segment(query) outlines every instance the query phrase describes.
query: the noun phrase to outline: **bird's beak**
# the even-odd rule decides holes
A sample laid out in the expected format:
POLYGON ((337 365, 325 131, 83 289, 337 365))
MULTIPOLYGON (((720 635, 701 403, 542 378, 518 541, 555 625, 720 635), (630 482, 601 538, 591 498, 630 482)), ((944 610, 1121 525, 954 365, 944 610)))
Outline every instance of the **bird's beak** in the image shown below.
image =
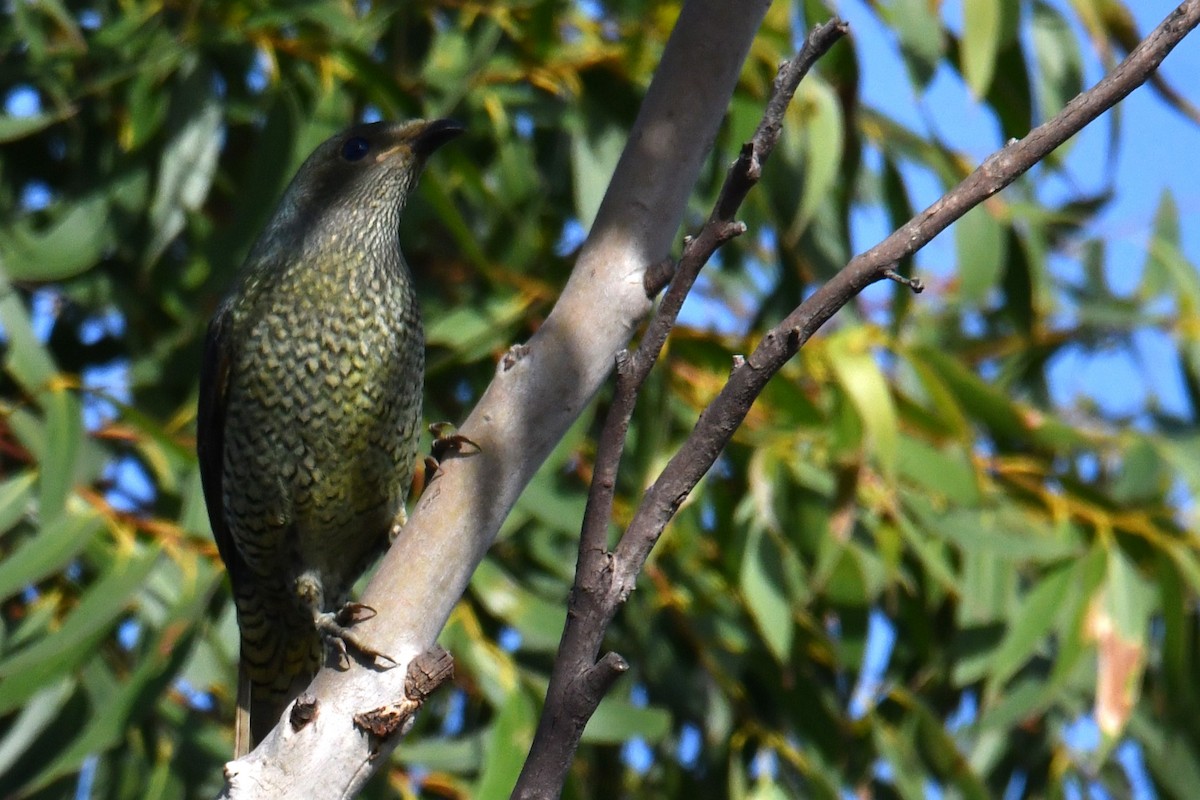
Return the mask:
POLYGON ((465 127, 460 123, 451 119, 437 119, 426 123, 424 127, 412 140, 412 150, 421 158, 427 157, 443 145, 465 132, 465 127))

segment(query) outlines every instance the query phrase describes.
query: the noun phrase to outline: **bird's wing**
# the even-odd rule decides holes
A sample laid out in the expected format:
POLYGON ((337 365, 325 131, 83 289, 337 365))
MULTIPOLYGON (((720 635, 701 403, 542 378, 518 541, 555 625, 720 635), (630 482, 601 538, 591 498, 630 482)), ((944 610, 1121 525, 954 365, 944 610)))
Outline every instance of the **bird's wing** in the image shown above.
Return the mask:
MULTIPOLYGON (((224 514, 223 489, 223 461, 225 422, 232 341, 229 331, 230 323, 228 310, 222 306, 208 326, 201 368, 197 425, 197 447, 203 492, 216 545, 229 575, 234 598, 238 596, 239 586, 245 573, 244 563, 233 539, 224 514)), ((237 709, 235 727, 235 758, 249 751, 250 737, 249 719, 250 697, 250 681, 241 658, 239 658, 237 709)))
POLYGON ((235 588, 241 576, 239 567, 241 560, 225 519, 223 499, 223 464, 224 434, 231 345, 229 333, 228 313, 223 307, 214 317, 208 328, 201 368, 197 425, 197 448, 203 490, 207 509, 217 548, 226 565, 235 588))

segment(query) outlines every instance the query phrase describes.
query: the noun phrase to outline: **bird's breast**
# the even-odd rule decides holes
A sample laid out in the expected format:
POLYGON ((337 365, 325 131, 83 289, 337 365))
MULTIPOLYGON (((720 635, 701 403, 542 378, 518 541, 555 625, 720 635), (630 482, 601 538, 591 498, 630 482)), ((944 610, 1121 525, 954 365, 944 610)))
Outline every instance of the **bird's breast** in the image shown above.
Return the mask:
POLYGON ((288 271, 239 311, 240 345, 231 368, 225 434, 226 504, 231 530, 251 569, 257 572, 277 570, 281 559, 323 572, 331 585, 362 568, 361 562, 383 546, 390 524, 408 489, 419 433, 424 357, 420 317, 406 272, 362 259, 349 259, 349 263, 288 271))

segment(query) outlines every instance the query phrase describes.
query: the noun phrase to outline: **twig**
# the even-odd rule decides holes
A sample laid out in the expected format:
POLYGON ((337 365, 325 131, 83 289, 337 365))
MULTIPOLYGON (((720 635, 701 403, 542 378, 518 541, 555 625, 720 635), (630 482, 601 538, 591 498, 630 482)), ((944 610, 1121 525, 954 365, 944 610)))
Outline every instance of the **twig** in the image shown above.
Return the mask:
MULTIPOLYGON (((539 729, 513 797, 557 797, 584 725, 617 673, 614 653, 596 662, 607 626, 632 589, 646 559, 676 510, 715 461, 769 380, 827 320, 867 286, 882 279, 898 279, 917 292, 919 284, 896 273, 893 266, 917 251, 969 210, 1000 191, 1151 76, 1165 57, 1200 21, 1200 0, 1187 0, 1168 16, 1113 72, 1088 91, 1074 98, 1057 116, 990 156, 964 181, 879 244, 859 256, 766 334, 749 358, 735 367, 724 388, 702 413, 690 435, 646 494, 613 553, 607 549, 607 533, 618 464, 638 385, 654 361, 699 268, 722 242, 736 234, 730 226, 741 200, 756 180, 765 157, 756 144, 760 134, 779 136, 766 121, 779 98, 779 79, 763 123, 731 172, 713 215, 696 240, 687 245, 671 287, 635 355, 618 355, 618 387, 598 448, 596 475, 585 516, 576 582, 539 729)), ((816 29, 804 45, 812 48, 816 29)))
POLYGON ((854 259, 763 337, 741 368, 735 369, 717 397, 705 408, 691 434, 646 493, 612 557, 612 599, 623 600, 632 589, 637 574, 670 518, 717 458, 769 380, 827 320, 867 286, 885 278, 887 270, 931 241, 936 235, 973 208, 1000 191, 1148 79, 1170 51, 1200 22, 1200 0, 1188 0, 1171 13, 1114 71, 1089 90, 1075 97, 1060 113, 1018 141, 1012 141, 986 159, 970 176, 879 244, 854 259))
POLYGON ((613 652, 597 661, 603 633, 620 603, 611 599, 612 554, 608 551, 607 536, 617 475, 629 425, 639 392, 657 358, 700 271, 719 247, 746 230, 745 224, 733 219, 749 191, 760 180, 762 168, 779 140, 784 114, 800 82, 814 63, 848 32, 848 25, 836 18, 811 30, 799 54, 780 65, 766 110, 754 134, 729 169, 712 214, 696 237, 685 239, 683 252, 667 291, 633 354, 623 350, 616 357, 617 388, 599 440, 596 463, 582 528, 575 583, 570 600, 567 621, 535 739, 513 795, 520 798, 557 797, 586 722, 613 681, 629 666, 613 652))
POLYGON ((885 269, 882 273, 884 277, 909 288, 913 293, 918 294, 924 291, 924 285, 919 277, 906 277, 902 275, 895 270, 894 265, 885 269))

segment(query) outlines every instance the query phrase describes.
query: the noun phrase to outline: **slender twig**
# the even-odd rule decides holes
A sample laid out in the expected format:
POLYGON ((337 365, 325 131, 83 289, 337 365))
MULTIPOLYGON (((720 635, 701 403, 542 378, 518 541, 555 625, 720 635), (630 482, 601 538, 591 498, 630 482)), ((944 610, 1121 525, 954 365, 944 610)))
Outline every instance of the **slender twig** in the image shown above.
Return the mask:
POLYGON ((657 358, 700 271, 719 247, 747 230, 735 217, 748 192, 760 180, 762 168, 779 140, 784 114, 798 86, 813 64, 847 33, 848 25, 836 18, 812 29, 798 55, 780 65, 766 110, 754 134, 729 169, 711 215, 698 234, 685 240, 683 252, 666 292, 633 354, 623 350, 616 357, 617 386, 600 438, 593 477, 582 528, 575 583, 570 600, 567 621, 547 695, 547 700, 531 750, 513 797, 550 797, 558 795, 584 726, 613 681, 629 667, 622 658, 611 653, 597 661, 604 631, 619 603, 610 602, 611 560, 607 536, 617 475, 630 422, 638 394, 657 358))
MULTIPOLYGON (((1187 0, 1162 22, 1113 72, 1088 91, 1074 98, 1057 116, 990 156, 965 180, 878 245, 861 254, 769 332, 747 359, 736 364, 726 385, 701 414, 693 430, 644 497, 614 551, 607 550, 607 534, 618 464, 638 387, 653 364, 698 271, 720 244, 741 232, 732 217, 757 178, 765 156, 758 148, 759 135, 779 137, 766 120, 774 112, 779 121, 795 87, 794 82, 778 110, 780 79, 758 131, 731 171, 712 217, 695 240, 687 244, 674 279, 636 354, 618 355, 618 386, 598 448, 596 476, 585 515, 577 574, 565 628, 535 740, 514 797, 557 797, 584 726, 610 684, 628 666, 614 653, 596 661, 607 626, 632 589, 647 557, 676 510, 715 461, 769 380, 823 324, 867 286, 883 279, 898 279, 917 292, 921 283, 901 277, 893 268, 970 210, 1004 188, 1150 77, 1163 59, 1200 21, 1200 0, 1187 0)), ((804 51, 781 70, 780 77, 804 57, 804 51)), ((816 29, 805 42, 805 52, 812 48, 816 29)), ((797 70, 799 79, 811 63, 797 70)))
POLYGON ((721 245, 745 231, 745 225, 735 220, 735 215, 750 190, 761 178, 761 170, 777 143, 781 133, 783 116, 800 82, 818 59, 846 34, 848 26, 836 17, 811 31, 798 55, 780 65, 766 110, 751 140, 744 144, 736 161, 730 166, 713 211, 698 236, 685 239, 683 253, 665 296, 651 319, 635 353, 631 356, 623 350, 617 357, 617 391, 599 442, 595 471, 581 536, 581 563, 607 552, 607 528, 610 517, 616 477, 637 395, 657 360, 682 307, 702 268, 721 245))
POLYGON ((766 334, 742 366, 735 369, 717 397, 704 409, 694 429, 644 496, 612 558, 611 601, 622 602, 628 595, 647 556, 676 510, 717 458, 769 380, 824 323, 868 285, 887 278, 887 270, 922 247, 961 216, 1004 188, 1147 80, 1170 51, 1200 22, 1200 0, 1188 0, 1171 13, 1115 70, 1089 90, 1073 98, 1060 113, 1018 141, 1012 141, 986 159, 970 176, 879 244, 858 256, 766 334))
POLYGON ((914 293, 918 294, 924 291, 924 285, 919 277, 906 277, 895 271, 894 265, 883 270, 883 277, 891 280, 907 287, 914 293))

